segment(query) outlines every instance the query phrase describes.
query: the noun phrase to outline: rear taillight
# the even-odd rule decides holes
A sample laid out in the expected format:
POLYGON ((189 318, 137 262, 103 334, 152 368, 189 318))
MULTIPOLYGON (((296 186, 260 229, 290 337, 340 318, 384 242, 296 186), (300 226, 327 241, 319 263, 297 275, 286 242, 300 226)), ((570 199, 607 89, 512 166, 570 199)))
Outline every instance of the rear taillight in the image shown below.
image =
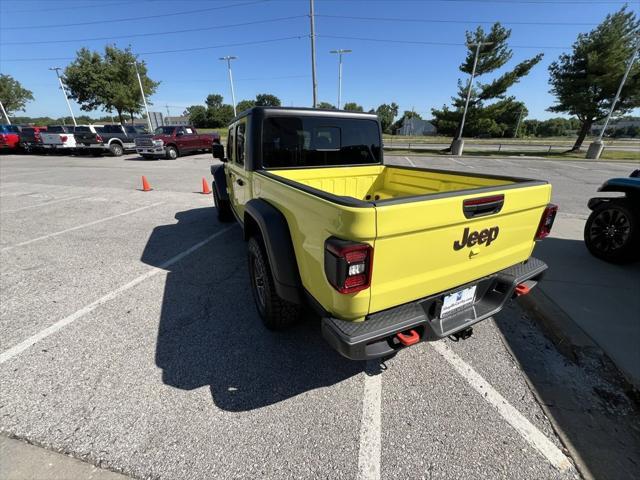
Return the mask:
POLYGON ((355 293, 370 287, 373 262, 373 249, 370 245, 342 240, 332 237, 325 242, 325 253, 324 264, 326 277, 330 284, 339 292, 343 294, 355 293))
POLYGON ((62 143, 65 143, 68 139, 69 138, 65 135, 60 135, 60 139, 62 143))
POLYGON ((96 141, 99 143, 103 143, 103 138, 98 134, 96 134, 96 141))
POLYGON ((554 204, 548 204, 543 213, 535 236, 535 240, 541 240, 547 237, 550 233, 558 210, 558 206, 554 204))

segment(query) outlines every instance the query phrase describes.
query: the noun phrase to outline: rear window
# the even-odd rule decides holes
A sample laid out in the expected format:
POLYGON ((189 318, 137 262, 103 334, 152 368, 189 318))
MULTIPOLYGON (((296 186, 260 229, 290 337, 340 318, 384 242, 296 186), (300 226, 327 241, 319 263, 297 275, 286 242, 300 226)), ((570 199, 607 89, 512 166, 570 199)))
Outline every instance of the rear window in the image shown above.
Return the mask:
POLYGON ((90 128, 86 126, 76 126, 75 128, 74 126, 74 131, 77 132, 82 133, 87 132, 91 132, 90 128))
POLYGON ((263 168, 309 167, 318 166, 372 164, 381 163, 380 135, 377 122, 373 120, 323 117, 271 117, 264 120, 263 127, 263 168))
POLYGON ((47 132, 52 133, 66 133, 66 127, 60 126, 48 126, 47 128, 47 132))
POLYGON ((33 128, 23 128, 22 131, 22 133, 28 134, 32 134, 35 133, 35 129, 33 128))
POLYGON ((96 127, 96 130, 100 131, 102 133, 122 133, 122 128, 118 125, 106 125, 102 127, 96 127))

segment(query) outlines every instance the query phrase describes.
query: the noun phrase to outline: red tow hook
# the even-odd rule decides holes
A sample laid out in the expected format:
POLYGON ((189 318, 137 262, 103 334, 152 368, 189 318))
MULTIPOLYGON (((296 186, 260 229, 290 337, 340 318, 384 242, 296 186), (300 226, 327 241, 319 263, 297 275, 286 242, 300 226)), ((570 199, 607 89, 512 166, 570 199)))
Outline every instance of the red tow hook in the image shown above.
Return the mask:
POLYGON ((410 330, 408 334, 401 333, 397 333, 396 336, 401 343, 405 346, 409 346, 418 343, 420 339, 420 335, 414 330, 410 330))
POLYGON ((516 295, 520 296, 528 294, 530 292, 530 288, 526 285, 523 283, 516 285, 515 291, 516 295))

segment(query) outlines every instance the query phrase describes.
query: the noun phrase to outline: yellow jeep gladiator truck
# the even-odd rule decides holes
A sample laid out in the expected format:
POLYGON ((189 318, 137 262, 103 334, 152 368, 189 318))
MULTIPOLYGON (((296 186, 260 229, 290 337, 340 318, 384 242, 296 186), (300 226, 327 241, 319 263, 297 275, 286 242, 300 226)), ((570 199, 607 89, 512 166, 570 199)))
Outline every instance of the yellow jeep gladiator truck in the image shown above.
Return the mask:
POLYGON ((254 107, 238 115, 229 126, 226 148, 214 144, 213 157, 223 161, 212 166, 214 201, 220 221, 239 221, 248 245, 249 269, 253 295, 259 314, 268 329, 282 328, 297 320, 306 305, 321 316, 323 337, 344 357, 361 360, 391 355, 411 345, 451 336, 464 339, 472 334, 472 325, 499 312, 507 300, 531 290, 548 266, 531 256, 536 241, 548 236, 558 208, 550 203, 551 186, 545 181, 384 164, 380 124, 374 114, 299 108, 254 107))

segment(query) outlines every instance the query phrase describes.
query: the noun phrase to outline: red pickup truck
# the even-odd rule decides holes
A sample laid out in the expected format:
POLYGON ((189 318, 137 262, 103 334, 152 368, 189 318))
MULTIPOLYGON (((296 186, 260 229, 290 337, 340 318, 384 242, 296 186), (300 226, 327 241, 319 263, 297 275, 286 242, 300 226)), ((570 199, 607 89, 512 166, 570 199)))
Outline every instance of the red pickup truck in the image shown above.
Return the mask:
POLYGON ((164 157, 168 159, 175 159, 179 156, 188 153, 192 153, 201 151, 208 152, 212 152, 212 144, 215 142, 219 143, 220 139, 218 134, 198 134, 195 128, 191 126, 162 126, 156 128, 153 135, 136 137, 135 144, 137 153, 144 158, 151 158, 164 157))

